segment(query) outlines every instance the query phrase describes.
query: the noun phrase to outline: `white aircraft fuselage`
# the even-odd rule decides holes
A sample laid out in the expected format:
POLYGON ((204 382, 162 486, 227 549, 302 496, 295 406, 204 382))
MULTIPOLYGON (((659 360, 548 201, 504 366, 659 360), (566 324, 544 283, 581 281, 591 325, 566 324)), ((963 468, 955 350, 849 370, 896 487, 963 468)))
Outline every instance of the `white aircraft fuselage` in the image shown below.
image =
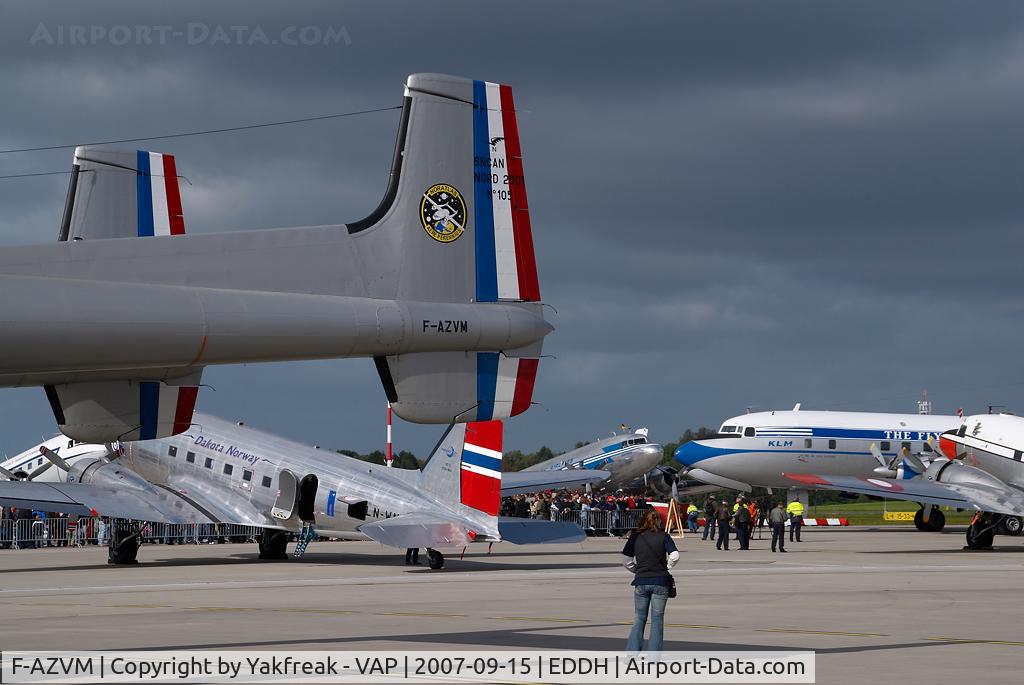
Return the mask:
POLYGON ((811 473, 836 476, 872 476, 879 464, 868 448, 874 442, 886 457, 895 458, 904 447, 911 453, 928 453, 931 449, 927 442, 930 437, 937 440, 943 432, 959 427, 961 421, 957 416, 796 410, 751 413, 727 419, 714 438, 687 442, 678 448, 674 458, 687 468, 686 476, 723 487, 747 491, 754 487, 793 487, 793 481, 784 478, 783 473, 811 473))

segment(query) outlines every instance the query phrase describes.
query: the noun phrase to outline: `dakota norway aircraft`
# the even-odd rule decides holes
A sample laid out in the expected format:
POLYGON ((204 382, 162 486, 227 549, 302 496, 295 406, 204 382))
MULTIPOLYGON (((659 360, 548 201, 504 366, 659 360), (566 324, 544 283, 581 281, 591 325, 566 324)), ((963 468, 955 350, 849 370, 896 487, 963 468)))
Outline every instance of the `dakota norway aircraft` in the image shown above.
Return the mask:
POLYGON ((553 329, 543 316, 515 110, 510 86, 440 75, 418 74, 408 77, 389 185, 379 206, 365 219, 342 225, 185 235, 177 168, 171 155, 85 146, 77 148, 58 243, 0 248, 0 387, 43 386, 62 434, 79 441, 94 443, 167 437, 185 431, 194 408, 202 371, 209 364, 372 356, 389 400, 400 417, 420 423, 452 423, 508 418, 529 408, 543 339, 553 329))
MULTIPOLYGON (((753 486, 795 489, 794 495, 806 500, 806 489, 785 476, 785 473, 804 472, 835 476, 875 476, 877 468, 893 469, 904 453, 930 455, 934 450, 927 441, 960 424, 957 416, 817 411, 802 411, 798 404, 793 410, 750 413, 727 419, 713 438, 686 442, 677 449, 674 458, 686 467, 685 476, 723 487, 750 492, 753 486), (871 449, 873 443, 879 446, 880 462, 871 449)), ((937 517, 927 529, 940 530, 942 523, 937 517)))
MULTIPOLYGON (((598 440, 522 470, 518 474, 538 474, 538 472, 568 473, 577 472, 582 476, 593 474, 602 480, 589 481, 597 488, 603 490, 618 488, 644 476, 654 468, 663 456, 663 446, 648 441, 648 429, 643 428, 624 434, 618 434, 598 440)), ((509 493, 529 491, 524 488, 509 493)))
MULTIPOLYGON (((508 541, 517 544, 582 541, 585 532, 574 523, 498 518, 501 491, 502 423, 498 421, 451 424, 422 470, 388 468, 303 445, 245 426, 197 413, 185 433, 163 439, 87 446, 92 451, 67 461, 44 445, 40 453, 63 475, 63 482, 21 481, 0 482, 0 503, 7 506, 164 523, 230 523, 261 527, 260 558, 285 559, 289 531, 300 533, 299 555, 316 535, 363 540, 371 539, 398 548, 427 547, 430 566, 439 569, 445 561, 438 547, 463 547, 472 542, 508 541)), ((110 543, 110 563, 135 563, 138 549, 138 530, 122 522, 115 526, 110 543)), ((551 475, 540 473, 539 488, 551 475)))
POLYGON ((838 476, 809 472, 793 472, 785 474, 790 481, 808 487, 851 492, 926 503, 926 507, 945 505, 978 512, 967 531, 967 546, 972 549, 989 548, 997 532, 1013 535, 1024 533, 1024 425, 1024 419, 1010 415, 985 415, 966 416, 958 428, 941 433, 938 440, 939 453, 927 465, 911 456, 907 457, 892 478, 838 476))

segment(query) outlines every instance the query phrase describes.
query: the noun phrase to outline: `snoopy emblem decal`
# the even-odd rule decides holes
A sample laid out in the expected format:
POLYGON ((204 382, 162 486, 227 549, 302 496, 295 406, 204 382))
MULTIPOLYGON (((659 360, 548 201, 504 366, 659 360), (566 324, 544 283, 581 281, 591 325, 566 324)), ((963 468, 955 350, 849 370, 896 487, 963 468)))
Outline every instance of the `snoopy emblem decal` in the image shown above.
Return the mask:
POLYGON ((424 229, 429 236, 436 241, 443 243, 450 243, 455 241, 464 233, 466 226, 466 205, 461 193, 453 186, 441 183, 433 185, 423 193, 420 209, 420 218, 424 229))

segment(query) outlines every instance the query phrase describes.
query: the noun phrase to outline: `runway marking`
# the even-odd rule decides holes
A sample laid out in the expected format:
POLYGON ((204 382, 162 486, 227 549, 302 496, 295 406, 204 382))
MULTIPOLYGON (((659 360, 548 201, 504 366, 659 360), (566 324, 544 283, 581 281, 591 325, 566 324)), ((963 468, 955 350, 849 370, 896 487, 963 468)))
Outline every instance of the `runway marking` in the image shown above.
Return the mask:
POLYGON ((420 612, 383 612, 375 615, 398 616, 423 617, 456 618, 465 618, 465 615, 455 614, 434 613, 420 612))
MULTIPOLYGON (((669 623, 665 623, 665 627, 681 627, 699 629, 730 629, 726 626, 712 625, 691 624, 669 623)), ((631 622, 623 624, 631 624, 631 622)))
POLYGON ((491 617, 486 617, 492 620, 508 620, 531 621, 570 623, 586 623, 587 621, 583 619, 572 619, 560 618, 538 617, 516 616, 493 616, 491 617))
POLYGON ((947 641, 968 644, 974 643, 981 644, 986 644, 1012 646, 1020 646, 1024 647, 1024 642, 1004 641, 997 640, 975 639, 944 637, 925 637, 924 640, 933 641, 947 641))
POLYGON ((786 633, 822 635, 843 636, 872 637, 889 637, 891 635, 875 633, 848 632, 840 631, 827 631, 798 629, 776 628, 770 628, 768 629, 755 629, 755 632, 786 633))
POLYGON ((149 609, 172 608, 176 608, 170 605, 150 604, 105 604, 98 606, 110 608, 136 608, 149 609))

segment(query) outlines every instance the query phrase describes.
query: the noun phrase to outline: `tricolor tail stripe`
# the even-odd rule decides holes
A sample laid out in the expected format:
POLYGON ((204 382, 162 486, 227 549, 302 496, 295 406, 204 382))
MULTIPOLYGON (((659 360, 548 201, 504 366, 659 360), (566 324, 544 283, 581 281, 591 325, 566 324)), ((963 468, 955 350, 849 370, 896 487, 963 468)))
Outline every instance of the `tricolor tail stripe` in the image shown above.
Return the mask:
POLYGON ((506 418, 525 412, 531 404, 539 360, 534 358, 515 358, 507 357, 497 352, 477 352, 477 419, 483 421, 506 418))
POLYGON ((181 235, 185 233, 179 185, 174 156, 137 150, 137 235, 141 237, 160 235, 181 235))
POLYGON ((500 505, 502 446, 502 435, 503 427, 500 421, 479 421, 467 423, 460 470, 461 503, 492 516, 498 515, 500 505))
POLYGON ((518 129, 511 87, 482 81, 474 81, 474 197, 476 242, 477 302, 492 302, 500 300, 539 301, 540 295, 524 177, 518 129))
POLYGON ((191 424, 198 393, 198 386, 167 386, 157 381, 144 381, 139 383, 140 393, 139 418, 139 440, 148 440, 174 435, 185 431, 191 424))

